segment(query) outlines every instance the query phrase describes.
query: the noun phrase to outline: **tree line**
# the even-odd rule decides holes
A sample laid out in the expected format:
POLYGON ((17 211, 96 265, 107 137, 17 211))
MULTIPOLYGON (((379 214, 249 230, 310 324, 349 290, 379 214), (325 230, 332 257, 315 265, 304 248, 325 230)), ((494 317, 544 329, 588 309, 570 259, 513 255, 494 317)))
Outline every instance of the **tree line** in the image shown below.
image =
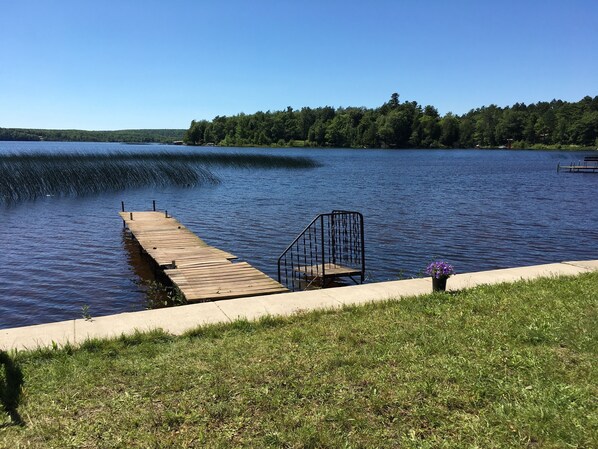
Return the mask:
POLYGON ((216 116, 212 121, 202 120, 192 122, 184 137, 185 143, 193 145, 249 146, 297 146, 375 148, 451 148, 496 147, 529 148, 598 147, 598 97, 587 96, 578 102, 569 102, 557 100, 532 104, 517 103, 511 106, 503 107, 492 105, 474 109, 463 115, 448 113, 442 117, 434 106, 423 106, 414 101, 400 103, 398 93, 393 93, 389 101, 377 108, 353 107, 335 108, 328 106, 316 108, 304 107, 297 111, 290 107, 282 111, 270 111, 230 116, 216 116))
POLYGON ((182 129, 148 129, 104 131, 70 130, 56 130, 36 129, 14 128, 0 128, 0 141, 63 141, 86 142, 115 142, 138 143, 171 143, 175 141, 182 141, 185 134, 186 130, 182 129))

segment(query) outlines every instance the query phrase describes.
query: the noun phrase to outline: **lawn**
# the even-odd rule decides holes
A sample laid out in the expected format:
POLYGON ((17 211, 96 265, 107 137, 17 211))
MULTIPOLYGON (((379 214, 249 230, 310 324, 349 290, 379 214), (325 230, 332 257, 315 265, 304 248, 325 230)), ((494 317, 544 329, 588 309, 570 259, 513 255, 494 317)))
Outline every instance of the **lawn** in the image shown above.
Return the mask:
POLYGON ((157 332, 106 341, 91 341, 78 349, 68 348, 4 355, 0 386, 6 413, 0 413, 0 448, 110 448, 217 447, 350 448, 400 447, 409 448, 465 447, 493 448, 598 448, 598 272, 586 275, 480 287, 453 294, 443 293, 338 310, 201 328, 180 338, 157 332), (21 376, 23 380, 20 398, 13 394, 21 376))

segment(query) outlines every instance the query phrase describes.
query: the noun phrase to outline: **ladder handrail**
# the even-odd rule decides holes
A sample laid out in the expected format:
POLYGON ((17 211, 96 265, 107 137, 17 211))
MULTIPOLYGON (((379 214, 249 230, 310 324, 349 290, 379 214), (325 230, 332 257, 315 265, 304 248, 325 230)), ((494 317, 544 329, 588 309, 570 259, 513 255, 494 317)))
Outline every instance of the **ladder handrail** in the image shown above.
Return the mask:
POLYGON ((278 274, 278 282, 283 283, 282 269, 284 261, 285 283, 293 292, 297 284, 309 287, 318 279, 322 281, 324 287, 328 278, 348 276, 356 282, 352 275, 359 274, 363 283, 365 275, 365 257, 364 224, 363 215, 357 211, 339 210, 334 210, 330 213, 322 213, 317 215, 297 236, 286 248, 278 258, 277 264, 278 274), (328 275, 327 259, 333 271, 328 275))
POLYGON ((292 248, 309 229, 314 223, 324 215, 331 215, 329 214, 318 214, 298 235, 293 241, 281 254, 278 259, 279 264, 281 262, 280 261, 288 251, 290 251, 292 248))

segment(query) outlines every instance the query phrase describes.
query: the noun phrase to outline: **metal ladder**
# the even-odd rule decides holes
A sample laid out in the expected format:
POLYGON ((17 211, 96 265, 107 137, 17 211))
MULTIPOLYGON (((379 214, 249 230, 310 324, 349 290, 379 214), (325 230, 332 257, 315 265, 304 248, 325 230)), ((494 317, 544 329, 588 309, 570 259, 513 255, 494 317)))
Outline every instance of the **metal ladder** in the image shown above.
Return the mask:
POLYGON ((329 287, 340 278, 349 278, 356 283, 363 283, 365 275, 365 250, 363 217, 361 213, 353 211, 334 210, 330 213, 320 214, 303 230, 278 258, 278 282, 285 286, 292 291, 329 287))

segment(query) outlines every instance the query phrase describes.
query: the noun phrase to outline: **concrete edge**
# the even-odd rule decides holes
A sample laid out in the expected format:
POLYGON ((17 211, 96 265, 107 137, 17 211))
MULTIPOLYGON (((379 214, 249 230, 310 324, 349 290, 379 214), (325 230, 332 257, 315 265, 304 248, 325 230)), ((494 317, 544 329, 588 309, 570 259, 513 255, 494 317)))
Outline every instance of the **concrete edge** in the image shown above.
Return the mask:
MULTIPOLYGON (((431 293, 431 278, 418 278, 342 287, 331 289, 277 294, 201 303, 169 308, 130 312, 93 318, 89 320, 79 319, 0 330, 0 350, 24 350, 80 344, 91 338, 111 338, 132 334, 138 331, 163 330, 174 335, 179 335, 203 325, 225 323, 240 319, 255 320, 265 316, 286 316, 316 310, 337 309, 350 305, 357 305, 431 293)), ((598 260, 588 261, 576 261, 458 274, 448 280, 447 289, 453 291, 482 285, 567 275, 575 275, 598 270, 598 260)))

